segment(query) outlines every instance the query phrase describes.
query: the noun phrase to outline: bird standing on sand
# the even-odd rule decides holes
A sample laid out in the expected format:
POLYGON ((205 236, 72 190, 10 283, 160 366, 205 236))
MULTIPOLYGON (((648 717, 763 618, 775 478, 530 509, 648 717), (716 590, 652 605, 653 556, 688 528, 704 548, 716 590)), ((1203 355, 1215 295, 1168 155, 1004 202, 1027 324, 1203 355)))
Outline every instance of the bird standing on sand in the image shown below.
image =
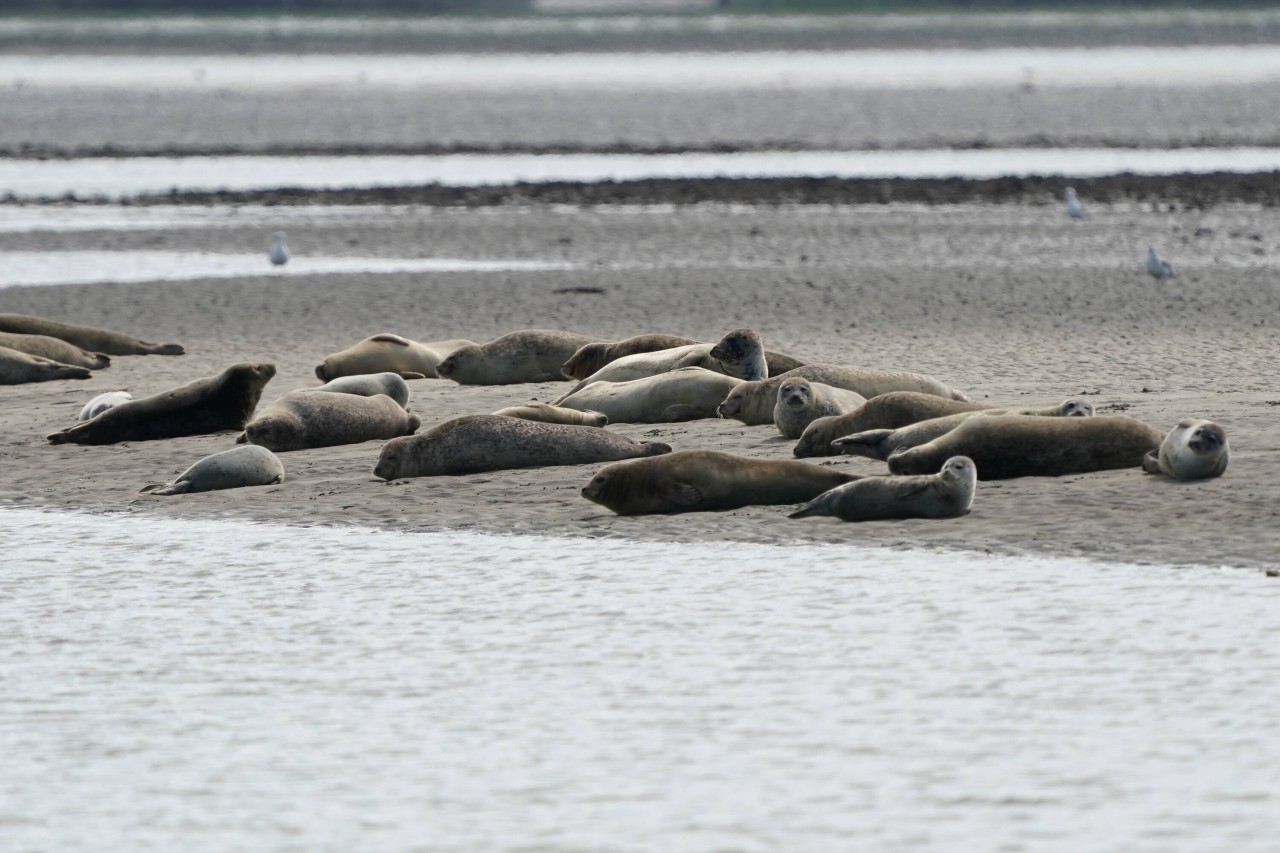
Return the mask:
POLYGON ((1080 204, 1074 187, 1067 187, 1064 192, 1066 213, 1074 219, 1083 219, 1087 217, 1087 213, 1080 204))
POLYGON ((1146 260, 1146 269, 1157 281, 1162 283, 1167 279, 1175 276, 1173 268, 1170 262, 1159 257, 1153 247, 1149 247, 1148 254, 1146 260))
POLYGON ((283 267, 289 260, 289 252, 285 242, 285 236, 284 232, 277 232, 274 236, 274 241, 269 251, 269 259, 272 265, 276 267, 283 267))

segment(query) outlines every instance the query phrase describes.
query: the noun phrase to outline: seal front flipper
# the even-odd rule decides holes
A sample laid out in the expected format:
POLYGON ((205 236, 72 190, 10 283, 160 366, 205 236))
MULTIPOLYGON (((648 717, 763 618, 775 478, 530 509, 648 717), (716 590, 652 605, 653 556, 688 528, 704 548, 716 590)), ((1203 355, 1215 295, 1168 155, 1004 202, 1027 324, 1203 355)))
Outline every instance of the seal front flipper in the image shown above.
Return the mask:
POLYGON ((888 454, 881 446, 886 439, 894 433, 892 429, 875 429, 861 432, 841 438, 831 442, 831 446, 844 454, 882 460, 887 459, 888 454))
POLYGON ((704 500, 702 491, 692 484, 680 482, 669 482, 661 486, 659 493, 661 498, 677 506, 686 507, 695 506, 704 500))
POLYGON ((662 422, 672 423, 688 421, 701 419, 704 415, 699 407, 689 404, 675 404, 664 409, 661 418, 662 422))
POLYGON ((407 347, 411 345, 407 339, 397 335, 389 333, 381 333, 368 339, 369 340, 386 342, 396 344, 407 347))
POLYGON ((1151 474, 1162 474, 1159 463, 1158 451, 1150 451, 1143 457, 1142 466, 1144 473, 1151 474))

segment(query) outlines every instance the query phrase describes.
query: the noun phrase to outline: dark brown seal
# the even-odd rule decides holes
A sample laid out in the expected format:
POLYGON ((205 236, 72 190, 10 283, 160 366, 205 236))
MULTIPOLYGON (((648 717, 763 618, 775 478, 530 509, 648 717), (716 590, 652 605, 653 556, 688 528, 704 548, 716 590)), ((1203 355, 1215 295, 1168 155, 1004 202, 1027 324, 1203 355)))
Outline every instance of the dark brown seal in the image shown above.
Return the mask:
POLYGON ((11 314, 0 314, 0 331, 23 334, 45 335, 66 341, 91 352, 113 355, 182 355, 185 351, 181 345, 173 343, 152 343, 120 333, 100 328, 68 324, 29 315, 11 314))
POLYGON ((437 375, 466 385, 492 385, 556 381, 564 380, 563 365, 577 350, 598 339, 575 333, 550 330, 523 330, 504 335, 485 344, 459 347, 435 367, 437 375))
POLYGON ((794 455, 799 458, 840 455, 839 449, 831 446, 833 440, 870 429, 897 429, 917 422, 964 412, 978 411, 985 407, 980 404, 949 399, 935 395, 911 391, 894 391, 870 398, 859 408, 846 414, 819 418, 807 426, 793 450, 794 455))

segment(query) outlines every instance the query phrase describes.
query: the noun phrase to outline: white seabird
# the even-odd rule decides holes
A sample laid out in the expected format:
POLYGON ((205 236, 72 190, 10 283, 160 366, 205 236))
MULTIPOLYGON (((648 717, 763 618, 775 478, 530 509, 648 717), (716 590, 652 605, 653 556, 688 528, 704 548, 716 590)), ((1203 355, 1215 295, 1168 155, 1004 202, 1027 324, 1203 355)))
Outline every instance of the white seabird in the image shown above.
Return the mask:
POLYGON ((1087 213, 1080 204, 1074 187, 1067 187, 1064 194, 1066 211, 1068 215, 1075 219, 1083 219, 1087 217, 1087 213))
POLYGON ((1162 282, 1176 275, 1170 262, 1159 257, 1153 247, 1149 247, 1148 254, 1146 260, 1146 269, 1158 282, 1162 282))
POLYGON ((274 241, 269 251, 269 259, 272 265, 277 267, 281 267, 288 262, 290 256, 285 241, 285 232, 277 232, 274 236, 274 241))

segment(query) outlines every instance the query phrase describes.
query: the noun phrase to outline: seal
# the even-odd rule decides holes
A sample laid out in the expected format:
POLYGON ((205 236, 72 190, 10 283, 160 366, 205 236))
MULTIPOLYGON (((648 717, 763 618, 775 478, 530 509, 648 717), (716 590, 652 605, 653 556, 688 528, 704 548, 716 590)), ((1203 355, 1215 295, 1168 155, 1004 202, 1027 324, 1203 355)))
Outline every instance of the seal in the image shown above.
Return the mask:
POLYGON ((133 400, 133 395, 127 391, 112 391, 98 395, 89 401, 81 410, 77 417, 77 421, 85 421, 93 418, 110 408, 121 403, 133 400))
POLYGON ((621 515, 662 514, 733 509, 751 505, 793 504, 809 500, 837 486, 857 480, 859 476, 799 461, 755 459, 712 450, 681 451, 662 457, 610 465, 598 471, 581 493, 584 497, 621 515))
POLYGON ((1229 463, 1229 449, 1225 431, 1219 424, 1207 420, 1183 419, 1164 438, 1158 450, 1148 453, 1141 464, 1146 473, 1163 475, 1179 480, 1191 480, 1218 477, 1224 473, 1229 463))
POLYGON ((550 330, 523 330, 510 333, 482 345, 470 345, 459 348, 437 366, 437 374, 460 384, 475 385, 491 385, 559 381, 566 379, 561 367, 580 348, 599 339, 574 333, 550 330))
POLYGON ((856 392, 868 400, 881 394, 897 391, 912 391, 939 396, 947 399, 969 402, 967 396, 926 375, 908 372, 890 371, 817 363, 805 365, 789 372, 760 381, 741 383, 723 402, 718 412, 721 417, 736 419, 748 425, 771 424, 779 386, 785 379, 800 378, 856 392))
POLYGON ((538 422, 570 425, 604 427, 608 422, 608 417, 601 413, 590 411, 581 411, 534 401, 530 401, 523 404, 504 408, 493 413, 494 415, 512 417, 538 422))
POLYGON ((602 413, 613 423, 653 423, 676 422, 715 417, 717 405, 740 380, 699 367, 689 367, 625 382, 596 382, 560 401, 559 405, 568 408, 602 413))
POLYGON ((387 395, 363 396, 338 393, 315 394, 301 390, 287 393, 266 406, 245 427, 237 442, 254 444, 279 452, 357 443, 378 439, 386 439, 413 434, 422 423, 418 416, 409 412, 387 395))
POLYGON ((120 333, 99 328, 62 323, 34 316, 17 314, 0 314, 0 331, 23 334, 44 335, 66 341, 91 352, 113 355, 182 355, 185 351, 181 345, 174 343, 152 343, 120 333))
POLYGON ((835 440, 832 444, 833 449, 851 455, 883 460, 897 450, 915 447, 933 440, 950 431, 969 418, 1011 414, 1041 417, 1093 417, 1094 407, 1086 400, 1071 398, 1056 406, 1018 409, 996 408, 967 412, 921 421, 895 430, 883 429, 864 431, 835 440))
POLYGON ((865 398, 858 393, 816 382, 812 383, 800 377, 795 377, 783 381, 779 388, 773 415, 773 422, 783 437, 797 440, 811 422, 820 417, 835 416, 849 413, 867 402, 865 398))
POLYGON ((378 373, 345 375, 332 380, 321 386, 297 390, 312 392, 329 392, 350 394, 368 397, 382 394, 392 398, 403 408, 407 408, 410 396, 410 390, 404 378, 397 372, 387 371, 378 373))
POLYGON ((1160 445, 1163 435, 1141 421, 1122 415, 1087 417, 1040 417, 1020 415, 994 415, 968 419, 949 432, 923 445, 891 454, 887 459, 890 472, 897 474, 921 474, 936 470, 949 458, 959 455, 971 458, 982 481, 1028 476, 1058 476, 1140 466, 1146 454, 1160 445))
POLYGON ((152 396, 118 404, 91 419, 46 437, 51 444, 73 443, 98 445, 127 441, 153 440, 242 429, 251 417, 265 386, 276 373, 275 365, 268 363, 237 363, 216 376, 204 378, 152 396))
POLYGON ((470 341, 461 339, 426 343, 422 343, 389 333, 382 333, 365 339, 344 350, 328 355, 315 369, 316 377, 325 382, 348 376, 386 372, 393 372, 406 379, 433 378, 437 376, 437 368, 441 361, 461 347, 474 344, 470 341))
MULTIPOLYGON (((561 368, 568 378, 576 380, 584 379, 596 372, 607 364, 629 355, 657 351, 698 344, 696 340, 674 335, 653 333, 640 335, 613 343, 593 343, 580 348, 561 368)), ((764 351, 768 376, 777 375, 801 367, 805 363, 791 356, 771 351, 764 351)))
POLYGON ((111 362, 110 357, 106 354, 90 352, 61 339, 44 335, 24 334, 0 332, 0 346, 37 356, 53 361, 94 370, 101 369, 109 366, 111 362))
POLYGON ((974 463, 966 457, 958 456, 948 460, 936 475, 868 477, 835 488, 819 496, 790 514, 789 518, 803 518, 817 516, 834 516, 845 521, 864 521, 918 518, 936 519, 960 517, 969 514, 976 489, 977 473, 974 463))
POLYGON ((169 495, 278 484, 284 481, 285 473, 280 459, 268 449, 254 445, 243 445, 204 457, 188 468, 170 483, 150 485, 140 490, 140 494, 169 495))
POLYGON ((0 385, 12 385, 64 379, 89 379, 91 374, 87 368, 70 365, 0 346, 0 385))
POLYGON ((387 481, 395 478, 469 474, 510 469, 591 463, 665 454, 671 451, 670 445, 658 442, 637 442, 624 436, 594 427, 546 423, 495 415, 474 415, 453 419, 415 436, 393 439, 383 447, 374 475, 387 481))
POLYGON ((982 410, 981 404, 957 401, 918 392, 890 392, 871 398, 856 410, 844 415, 820 418, 808 425, 792 451, 798 458, 838 455, 839 451, 831 446, 831 442, 840 437, 871 429, 895 429, 924 420, 962 412, 982 410))

